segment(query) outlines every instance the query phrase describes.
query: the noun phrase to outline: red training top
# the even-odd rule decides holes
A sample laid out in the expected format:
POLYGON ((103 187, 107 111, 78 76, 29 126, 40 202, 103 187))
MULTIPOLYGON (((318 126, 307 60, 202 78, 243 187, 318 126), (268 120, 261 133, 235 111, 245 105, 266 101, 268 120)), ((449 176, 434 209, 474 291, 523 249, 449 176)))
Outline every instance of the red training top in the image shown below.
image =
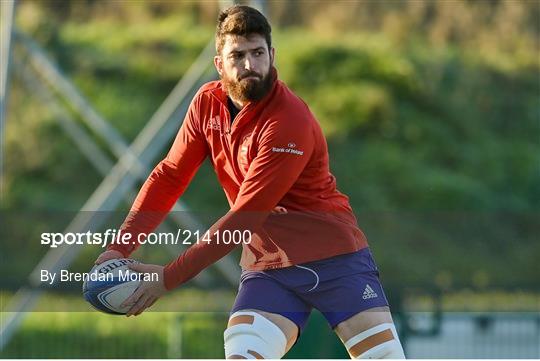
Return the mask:
MULTIPOLYGON (((276 70, 272 69, 274 84, 270 92, 260 101, 246 104, 232 123, 227 103, 227 95, 220 80, 205 84, 195 96, 169 153, 154 169, 142 187, 122 228, 122 232, 132 234, 132 240, 142 233, 148 234, 158 226, 184 191, 205 158, 209 157, 232 209, 209 229, 210 239, 194 244, 164 268, 165 288, 171 289, 185 282, 230 252, 237 245, 225 244, 216 236, 227 230, 249 230, 252 234, 251 242, 244 245, 240 264, 244 269, 257 270, 280 268, 352 252, 367 247, 366 238, 359 228, 347 197, 337 190, 335 177, 330 173, 327 146, 322 130, 305 103, 277 78, 276 70), (271 212, 278 207, 286 212, 271 212)), ((140 245, 135 242, 130 244, 111 244, 108 249, 119 250, 126 258, 140 245)))

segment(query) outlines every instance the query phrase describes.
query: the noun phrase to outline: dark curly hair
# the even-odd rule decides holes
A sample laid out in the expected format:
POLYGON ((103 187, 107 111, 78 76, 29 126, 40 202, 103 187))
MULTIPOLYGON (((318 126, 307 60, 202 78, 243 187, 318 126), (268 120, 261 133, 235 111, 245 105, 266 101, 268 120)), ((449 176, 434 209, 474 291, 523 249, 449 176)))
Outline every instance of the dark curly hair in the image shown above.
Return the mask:
POLYGON ((264 15, 257 10, 251 7, 243 5, 234 5, 221 12, 218 17, 218 20, 215 37, 216 43, 216 50, 218 54, 221 54, 225 40, 225 35, 235 35, 247 37, 252 34, 258 34, 264 37, 270 50, 271 46, 271 27, 264 15))

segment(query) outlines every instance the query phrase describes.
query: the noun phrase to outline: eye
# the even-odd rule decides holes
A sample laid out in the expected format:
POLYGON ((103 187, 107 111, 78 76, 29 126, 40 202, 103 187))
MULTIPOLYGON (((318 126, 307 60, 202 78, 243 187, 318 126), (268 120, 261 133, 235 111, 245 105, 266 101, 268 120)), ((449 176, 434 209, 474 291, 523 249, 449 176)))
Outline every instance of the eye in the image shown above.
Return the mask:
POLYGON ((261 56, 265 53, 261 50, 259 50, 255 52, 255 56, 261 56))

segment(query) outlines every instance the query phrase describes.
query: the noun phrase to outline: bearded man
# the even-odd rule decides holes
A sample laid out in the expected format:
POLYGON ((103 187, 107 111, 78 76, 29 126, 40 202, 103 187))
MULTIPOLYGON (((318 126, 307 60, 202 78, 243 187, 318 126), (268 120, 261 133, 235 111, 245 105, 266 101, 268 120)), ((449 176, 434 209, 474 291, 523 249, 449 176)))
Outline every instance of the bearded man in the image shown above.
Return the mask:
MULTIPOLYGON (((320 310, 338 335, 353 358, 405 358, 366 238, 359 228, 347 197, 336 189, 336 178, 330 173, 327 145, 319 124, 305 103, 279 80, 274 66, 275 52, 271 42, 271 28, 266 18, 258 11, 247 6, 233 6, 219 15, 217 28, 215 66, 222 80, 204 84, 195 96, 169 153, 156 167, 143 185, 122 228, 134 240, 156 228, 182 194, 203 161, 209 158, 228 199, 230 211, 215 223, 206 234, 209 238, 198 241, 166 266, 143 264, 132 267, 138 272, 157 272, 162 277, 156 282, 144 282, 124 304, 133 305, 127 315, 138 315, 168 291, 178 287, 227 254, 237 245, 233 242, 226 243, 218 237, 225 232, 248 231, 252 234, 250 241, 242 244, 240 288, 224 334, 225 357, 230 358, 282 358, 301 334, 313 307, 320 310)), ((140 243, 112 244, 95 262, 100 263, 113 258, 128 257, 140 243)))

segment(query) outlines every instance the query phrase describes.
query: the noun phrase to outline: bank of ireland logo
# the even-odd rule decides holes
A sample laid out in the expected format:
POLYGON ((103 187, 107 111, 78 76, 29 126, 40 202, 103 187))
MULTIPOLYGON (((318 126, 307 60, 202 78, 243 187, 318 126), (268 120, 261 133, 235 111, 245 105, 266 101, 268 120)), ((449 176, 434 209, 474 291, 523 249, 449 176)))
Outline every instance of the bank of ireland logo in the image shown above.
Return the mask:
POLYGON ((289 142, 286 147, 272 147, 272 152, 279 153, 285 153, 297 155, 302 156, 304 153, 304 151, 296 149, 297 145, 293 142, 289 142))

